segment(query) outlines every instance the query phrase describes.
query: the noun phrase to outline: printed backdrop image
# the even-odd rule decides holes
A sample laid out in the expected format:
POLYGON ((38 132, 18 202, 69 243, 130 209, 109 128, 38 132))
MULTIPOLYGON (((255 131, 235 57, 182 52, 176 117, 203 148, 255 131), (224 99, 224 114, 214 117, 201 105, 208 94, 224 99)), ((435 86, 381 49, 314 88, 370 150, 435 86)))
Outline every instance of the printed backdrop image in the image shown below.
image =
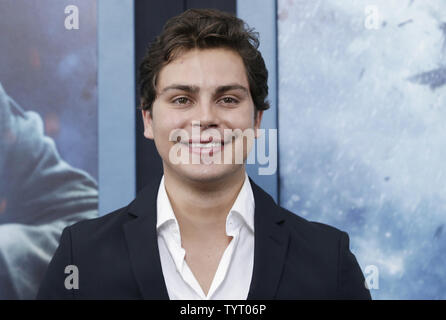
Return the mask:
POLYGON ((278 4, 279 72, 279 100, 281 204, 308 219, 330 224, 348 232, 350 236, 350 246, 367 278, 373 299, 446 299, 446 164, 446 2, 435 0, 318 1, 296 0, 280 0, 278 4))
POLYGON ((57 246, 62 231, 66 226, 83 219, 96 217, 98 209, 97 166, 97 77, 96 0, 1 0, 0 5, 0 299, 33 299, 49 262, 57 246))

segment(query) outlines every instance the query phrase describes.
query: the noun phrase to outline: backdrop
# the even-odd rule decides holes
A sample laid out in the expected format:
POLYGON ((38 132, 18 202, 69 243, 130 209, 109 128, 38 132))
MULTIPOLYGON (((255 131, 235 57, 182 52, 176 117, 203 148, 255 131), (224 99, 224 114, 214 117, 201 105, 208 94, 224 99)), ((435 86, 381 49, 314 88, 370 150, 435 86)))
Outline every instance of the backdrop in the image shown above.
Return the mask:
POLYGON ((351 238, 351 246, 366 276, 376 279, 371 291, 373 299, 446 299, 446 236, 443 231, 446 220, 446 125, 446 3, 442 1, 387 1, 330 1, 280 0, 278 6, 280 181, 282 205, 308 219, 331 224, 348 232, 351 238))
POLYGON ((96 0, 1 0, 0 6, 0 299, 33 299, 48 264, 57 246, 62 229, 77 221, 97 216, 98 196, 96 179, 97 175, 97 89, 96 10, 96 0))

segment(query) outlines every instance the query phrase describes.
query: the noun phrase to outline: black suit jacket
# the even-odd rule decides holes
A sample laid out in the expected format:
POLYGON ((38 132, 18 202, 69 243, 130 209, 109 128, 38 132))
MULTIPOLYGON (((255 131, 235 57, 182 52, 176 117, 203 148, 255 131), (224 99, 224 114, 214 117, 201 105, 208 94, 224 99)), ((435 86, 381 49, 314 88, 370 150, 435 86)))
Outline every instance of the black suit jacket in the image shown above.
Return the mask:
MULTIPOLYGON (((157 242, 156 221, 156 202, 160 176, 145 187, 129 205, 97 219, 82 221, 64 229, 58 249, 48 267, 37 297, 39 299, 169 299, 163 276, 157 242), (69 274, 63 273, 67 265, 76 265, 79 272, 79 289, 66 289, 64 283, 69 274)), ((255 233, 254 266, 248 299, 371 299, 369 291, 365 286, 364 277, 355 257, 349 250, 349 237, 346 233, 324 224, 308 221, 276 205, 273 199, 250 179, 255 201, 255 233)))

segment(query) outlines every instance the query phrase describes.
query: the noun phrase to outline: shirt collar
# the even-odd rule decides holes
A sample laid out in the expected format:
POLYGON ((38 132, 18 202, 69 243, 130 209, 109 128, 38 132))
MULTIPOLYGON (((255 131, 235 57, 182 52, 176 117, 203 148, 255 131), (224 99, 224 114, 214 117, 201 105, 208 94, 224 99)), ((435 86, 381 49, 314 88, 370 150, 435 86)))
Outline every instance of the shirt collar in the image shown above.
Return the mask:
POLYGON ((245 179, 241 189, 228 215, 226 228, 228 232, 228 224, 233 218, 237 219, 237 216, 242 218, 242 220, 251 231, 254 232, 254 208, 255 204, 254 202, 254 198, 249 178, 245 171, 245 179))
POLYGON ((160 184, 158 192, 157 201, 157 223, 156 227, 158 231, 161 227, 163 225, 170 221, 178 222, 176 218, 166 191, 164 181, 164 176, 163 174, 160 184))
MULTIPOLYGON (((228 233, 228 226, 229 222, 238 220, 237 217, 241 217, 243 222, 247 225, 252 232, 254 232, 254 211, 255 203, 252 188, 247 174, 245 171, 245 179, 241 189, 226 219, 226 228, 228 233)), ((159 185, 157 200, 157 223, 156 227, 158 231, 165 223, 166 225, 170 220, 178 224, 178 223, 165 189, 164 178, 164 174, 159 185)))

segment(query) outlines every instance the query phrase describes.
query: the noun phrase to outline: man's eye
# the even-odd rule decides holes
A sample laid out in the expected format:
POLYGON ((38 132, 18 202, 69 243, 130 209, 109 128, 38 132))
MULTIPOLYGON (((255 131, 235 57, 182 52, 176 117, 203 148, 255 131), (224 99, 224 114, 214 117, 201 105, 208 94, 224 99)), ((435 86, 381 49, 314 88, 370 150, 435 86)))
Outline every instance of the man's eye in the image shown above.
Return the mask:
POLYGON ((238 103, 238 100, 231 97, 225 97, 221 99, 222 102, 226 104, 234 104, 238 103))
POLYGON ((174 104, 179 104, 181 105, 189 103, 191 101, 188 98, 184 97, 180 97, 175 99, 172 101, 174 104))

